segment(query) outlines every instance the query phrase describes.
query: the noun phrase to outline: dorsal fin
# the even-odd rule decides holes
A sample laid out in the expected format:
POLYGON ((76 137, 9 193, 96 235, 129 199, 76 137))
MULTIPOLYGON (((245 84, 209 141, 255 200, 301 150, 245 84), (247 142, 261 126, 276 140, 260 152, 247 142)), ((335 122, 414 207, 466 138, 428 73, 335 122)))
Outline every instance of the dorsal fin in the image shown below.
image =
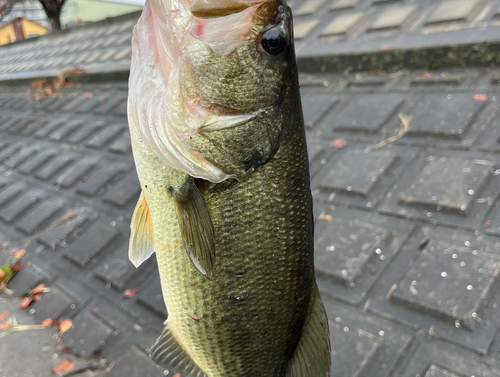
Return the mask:
POLYGON ((140 197, 134 211, 131 222, 131 233, 129 245, 129 259, 137 268, 154 253, 153 232, 153 226, 150 211, 144 194, 142 191, 140 197))
POLYGON ((152 360, 161 366, 168 369, 173 373, 181 373, 182 376, 193 377, 207 377, 207 376, 184 350, 177 341, 170 330, 167 325, 150 350, 150 356, 152 360))

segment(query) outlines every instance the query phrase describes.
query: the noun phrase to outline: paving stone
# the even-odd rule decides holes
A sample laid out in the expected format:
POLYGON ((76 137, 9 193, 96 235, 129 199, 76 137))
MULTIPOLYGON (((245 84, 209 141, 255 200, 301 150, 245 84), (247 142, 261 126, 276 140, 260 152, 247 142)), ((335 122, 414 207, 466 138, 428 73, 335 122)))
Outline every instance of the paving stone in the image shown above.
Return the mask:
POLYGON ((55 320, 60 319, 63 314, 75 303, 75 300, 55 286, 51 285, 48 292, 44 292, 42 298, 31 306, 30 312, 38 323, 42 323, 46 319, 50 319, 55 320))
POLYGON ((416 205, 426 205, 434 208, 438 206, 445 210, 463 212, 467 211, 477 197, 477 193, 487 180, 488 173, 492 165, 489 163, 482 161, 465 160, 456 158, 450 158, 430 156, 427 162, 421 171, 415 178, 411 184, 400 196, 403 202, 416 205))
POLYGON ((384 77, 363 77, 359 78, 356 78, 352 80, 348 80, 347 83, 347 87, 354 88, 369 88, 384 87, 387 83, 387 79, 384 77))
POLYGON ((369 31, 379 31, 393 29, 397 29, 401 27, 406 23, 416 14, 418 10, 418 6, 405 6, 386 10, 381 14, 380 14, 369 28, 369 31))
POLYGON ((108 126, 104 127, 101 131, 90 139, 86 144, 88 146, 94 148, 100 148, 112 140, 119 133, 125 128, 117 124, 116 125, 108 126))
POLYGON ((69 219, 65 221, 61 224, 43 233, 38 239, 41 243, 53 249, 58 245, 63 243, 67 244, 67 239, 72 233, 76 231, 85 224, 91 214, 87 211, 79 210, 77 213, 76 217, 69 219))
POLYGON ((77 96, 65 105, 62 109, 62 111, 67 112, 73 112, 77 110, 86 100, 86 98, 79 96, 77 96))
POLYGON ((74 185, 84 177, 86 173, 90 171, 94 167, 97 162, 97 159, 93 157, 85 157, 73 165, 57 178, 56 183, 60 186, 66 188, 72 187, 74 185))
POLYGON ((99 264, 94 273, 98 278, 122 291, 127 288, 129 288, 129 284, 133 284, 133 279, 137 280, 140 275, 148 272, 155 258, 142 264, 138 269, 126 258, 124 256, 128 255, 128 243, 125 243, 108 256, 106 260, 99 264))
POLYGON ((411 79, 411 86, 459 86, 463 84, 464 80, 463 75, 459 74, 453 75, 455 74, 449 74, 445 76, 444 75, 440 75, 422 76, 420 75, 411 79))
POLYGON ((68 142, 73 143, 80 143, 98 131, 103 125, 102 123, 98 122, 94 123, 93 123, 82 125, 80 129, 71 136, 68 138, 68 142))
POLYGON ((13 201, 0 212, 0 218, 10 224, 13 220, 28 212, 27 211, 31 208, 37 204, 43 196, 42 192, 36 190, 32 190, 22 195, 18 198, 13 201))
POLYGON ((127 108, 128 100, 126 99, 124 99, 116 108, 114 112, 114 115, 125 117, 127 116, 127 108))
POLYGON ((136 297, 137 303, 163 318, 167 318, 168 313, 164 302, 160 281, 159 275, 156 270, 150 277, 147 281, 142 284, 136 297))
POLYGON ((64 253, 65 256, 77 264, 81 267, 84 267, 94 258, 118 235, 118 231, 116 228, 104 223, 96 222, 69 246, 64 253))
POLYGON ((35 131, 34 136, 42 138, 46 137, 47 135, 63 125, 65 121, 60 120, 56 120, 51 122, 50 122, 36 132, 35 131))
POLYGON ((7 148, 0 152, 0 163, 7 160, 8 159, 12 156, 19 152, 24 146, 20 144, 16 143, 12 146, 7 148))
POLYGON ((113 329, 102 322, 95 316, 85 311, 83 314, 79 315, 74 319, 72 328, 67 332, 62 335, 62 338, 64 346, 70 347, 73 353, 88 358, 90 358, 94 356, 105 346, 107 339, 112 335, 113 329))
POLYGON ((370 336, 367 334, 345 326, 343 327, 336 324, 330 324, 330 337, 335 340, 336 348, 332 351, 331 364, 336 376, 364 376, 369 374, 367 367, 376 356, 377 352, 381 347, 381 341, 375 337, 370 336), (348 364, 344 360, 349 360, 348 364))
POLYGON ((482 0, 452 0, 450 1, 443 1, 435 10, 426 21, 426 25, 439 24, 453 22, 464 22, 481 8, 484 3, 482 0))
POLYGON ((412 226, 403 226, 397 220, 380 217, 366 218, 366 214, 360 211, 348 211, 329 206, 315 205, 315 263, 318 286, 321 292, 332 298, 339 299, 352 305, 356 305, 363 301, 373 285, 396 254, 412 230, 412 226))
POLYGON ((331 5, 330 10, 332 11, 336 11, 354 8, 355 7, 359 4, 361 0, 337 0, 331 5))
POLYGON ((352 13, 348 14, 340 15, 333 19, 321 33, 322 36, 344 36, 349 34, 359 27, 364 23, 366 19, 366 15, 363 13, 352 13))
POLYGON ((463 375, 459 375, 449 370, 445 369, 442 368, 434 364, 433 364, 431 365, 430 365, 425 374, 424 377, 464 377, 463 375))
POLYGON ((62 140, 77 130, 82 127, 83 122, 78 120, 74 121, 72 121, 57 129, 51 134, 50 133, 49 139, 56 141, 58 141, 62 140))
POLYGON ((302 16, 314 14, 317 11, 326 3, 326 0, 306 0, 298 9, 293 12, 294 16, 299 17, 297 16, 302 16))
POLYGON ((318 24, 319 26, 320 20, 318 19, 312 19, 314 20, 302 21, 296 22, 294 25, 294 36, 295 40, 297 40, 304 39, 318 24))
POLYGON ((391 117, 395 116, 404 101, 401 96, 391 95, 373 95, 371 96, 361 95, 356 97, 348 103, 340 106, 341 109, 339 113, 335 112, 331 114, 325 122, 327 124, 331 124, 335 130, 342 131, 353 131, 368 132, 372 133, 378 131, 382 125, 386 123, 391 117))
POLYGON ((123 167, 117 166, 119 165, 110 164, 103 167, 88 178, 85 183, 78 188, 78 192, 89 196, 93 196, 97 194, 103 187, 115 178, 115 177, 123 172, 123 167))
MULTIPOLYGON (((81 113, 84 114, 89 113, 95 110, 102 102, 101 103, 102 96, 101 98, 97 96, 92 96, 94 97, 85 100, 83 104, 79 106, 76 110, 77 113, 81 113)), ((96 58, 98 57, 97 55, 96 58)))
POLYGON ((435 316, 473 330, 479 320, 478 315, 484 306, 488 306, 488 298, 500 272, 500 259, 494 259, 490 255, 444 243, 430 241, 417 258, 395 290, 391 293, 391 299, 401 305, 405 305, 435 316))
POLYGON ((33 234, 37 231, 55 214, 61 209, 61 203, 57 203, 47 200, 39 205, 27 216, 26 216, 18 223, 17 228, 29 235, 33 234))
POLYGON ((123 207, 133 199, 138 197, 141 191, 140 183, 137 177, 136 171, 134 170, 129 173, 124 179, 119 181, 109 189, 107 194, 104 197, 104 201, 123 207))
POLYGON ((20 120, 14 125, 8 129, 8 132, 13 134, 17 134, 24 130, 29 125, 34 123, 34 120, 31 118, 27 118, 29 119, 24 119, 20 120))
POLYGON ((114 112, 114 111, 121 103, 127 99, 127 96, 119 95, 115 93, 110 97, 108 97, 104 103, 95 110, 95 114, 105 115, 109 114, 114 112))
POLYGON ((1 191, 0 194, 0 206, 2 206, 8 203, 25 190, 25 186, 23 184, 19 183, 14 183, 1 191))
POLYGON ((459 138, 465 133, 477 117, 479 113, 486 105, 486 101, 475 101, 470 94, 429 94, 423 97, 411 114, 412 120, 409 133, 417 135, 426 136, 446 137, 459 138))
POLYGON ((362 150, 347 150, 335 163, 325 175, 319 186, 327 189, 344 191, 365 196, 368 195, 377 181, 390 167, 394 162, 396 158, 396 154, 390 151, 372 151, 368 157, 362 150))
POLYGON ((311 128, 315 127, 319 122, 327 113, 338 102, 337 98, 330 95, 313 95, 304 97, 302 101, 304 116, 305 127, 311 128))
POLYGON ((36 174, 36 177, 40 179, 45 181, 50 179, 57 173, 59 172, 70 164, 75 160, 76 156, 71 154, 64 154, 57 157, 48 164, 36 174))
POLYGON ((51 120, 43 119, 39 119, 41 120, 36 120, 32 123, 28 123, 25 128, 21 131, 21 134, 25 136, 30 136, 37 132, 47 125, 50 121, 51 120))
POLYGON ((49 149, 41 152, 33 158, 27 160, 28 161, 21 165, 19 171, 25 174, 31 174, 39 169, 51 160, 56 155, 57 151, 53 149, 49 149))
POLYGON ((27 294, 34 288, 39 284, 46 281, 47 277, 41 270, 36 267, 32 265, 28 265, 14 276, 8 283, 8 288, 13 291, 14 297, 19 297, 23 296, 27 294))
POLYGON ((165 377, 164 370, 150 360, 150 357, 133 345, 125 354, 118 359, 107 375, 109 377, 121 377, 125 376, 130 377, 165 377))
POLYGON ((110 151, 120 153, 128 153, 131 149, 131 147, 130 132, 127 130, 122 133, 122 135, 117 138, 110 146, 110 151))
POLYGON ((36 154, 40 150, 39 146, 35 146, 33 147, 21 148, 20 152, 12 156, 7 160, 5 161, 4 165, 9 168, 15 168, 36 154))

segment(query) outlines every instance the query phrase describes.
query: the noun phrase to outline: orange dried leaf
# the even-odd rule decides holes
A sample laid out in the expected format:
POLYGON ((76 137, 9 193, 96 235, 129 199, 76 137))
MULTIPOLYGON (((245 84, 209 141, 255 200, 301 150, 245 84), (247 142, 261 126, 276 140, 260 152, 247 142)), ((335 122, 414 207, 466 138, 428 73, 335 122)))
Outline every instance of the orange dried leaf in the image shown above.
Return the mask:
POLYGON ((176 373, 176 375, 175 373, 173 377, 182 377, 180 373, 176 373))
POLYGON ((91 314, 95 316, 97 316, 98 315, 100 310, 99 307, 95 307, 91 310, 91 314))
POLYGON ((62 362, 54 367, 52 371, 54 372, 52 373, 59 373, 72 371, 75 367, 75 364, 69 361, 70 360, 66 360, 62 362))
POLYGON ((9 315, 9 311, 6 310, 1 313, 0 314, 0 321, 2 321, 6 319, 9 315))
POLYGON ((390 50, 392 49, 392 45, 389 45, 387 44, 382 46, 381 45, 380 50, 384 51, 386 50, 390 50))
POLYGON ((329 222, 332 222, 333 220, 332 216, 328 214, 322 213, 318 216, 318 220, 325 220, 329 222))
POLYGON ((38 285, 31 291, 31 294, 32 296, 38 293, 42 293, 45 288, 45 284, 42 283, 38 285))
POLYGON ((88 98, 89 99, 93 97, 93 94, 89 92, 86 92, 83 94, 84 98, 88 98))
POLYGON ((128 298, 134 297, 135 295, 139 290, 139 288, 135 287, 137 288, 129 289, 125 290, 123 295, 128 298))
POLYGON ((73 327, 73 324, 71 319, 66 319, 62 321, 61 322, 59 325, 59 329, 62 335, 63 334, 65 333, 73 327))
POLYGON ((20 249, 22 250, 18 250, 14 255, 15 258, 17 259, 21 259, 25 254, 26 253, 24 249, 20 249))
POLYGON ((424 77, 432 77, 432 73, 428 71, 425 71, 423 74, 424 77))
POLYGON ((23 298, 20 304, 20 306, 22 309, 26 309, 33 301, 34 300, 33 297, 25 297, 27 298, 23 298))
POLYGON ((68 213, 64 216, 65 221, 66 220, 72 219, 75 218, 78 214, 78 212, 76 211, 72 211, 68 213))
POLYGON ((43 321, 42 321, 41 325, 45 327, 46 328, 47 328, 53 325, 54 321, 50 318, 48 318, 43 321))
POLYGON ((485 101, 487 100, 487 96, 484 94, 474 94, 473 97, 474 100, 479 101, 485 101))
POLYGON ((11 328, 12 326, 12 324, 8 322, 6 323, 1 323, 0 326, 0 330, 7 330, 11 328))
POLYGON ((33 301, 37 302, 38 301, 43 297, 43 294, 42 293, 38 293, 33 295, 32 294, 33 300, 33 301))

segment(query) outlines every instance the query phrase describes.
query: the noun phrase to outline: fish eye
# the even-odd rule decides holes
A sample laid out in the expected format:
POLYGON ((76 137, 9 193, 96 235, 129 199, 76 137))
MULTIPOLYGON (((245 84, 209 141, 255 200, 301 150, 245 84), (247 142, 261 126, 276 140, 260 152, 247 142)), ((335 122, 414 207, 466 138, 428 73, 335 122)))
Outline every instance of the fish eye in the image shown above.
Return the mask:
POLYGON ((268 30, 262 35, 261 44, 264 50, 269 54, 275 56, 279 55, 284 52, 287 46, 287 42, 285 32, 280 28, 276 27, 268 30))

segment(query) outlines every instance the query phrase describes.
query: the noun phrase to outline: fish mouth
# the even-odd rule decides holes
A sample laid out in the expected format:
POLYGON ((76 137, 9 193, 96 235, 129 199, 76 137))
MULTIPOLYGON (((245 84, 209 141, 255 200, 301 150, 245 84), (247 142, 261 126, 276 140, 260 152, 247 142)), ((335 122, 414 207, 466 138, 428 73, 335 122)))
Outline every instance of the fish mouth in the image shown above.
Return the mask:
POLYGON ((267 1, 268 0, 192 0, 190 11, 195 17, 202 18, 217 18, 241 12, 249 7, 259 5, 267 1))

